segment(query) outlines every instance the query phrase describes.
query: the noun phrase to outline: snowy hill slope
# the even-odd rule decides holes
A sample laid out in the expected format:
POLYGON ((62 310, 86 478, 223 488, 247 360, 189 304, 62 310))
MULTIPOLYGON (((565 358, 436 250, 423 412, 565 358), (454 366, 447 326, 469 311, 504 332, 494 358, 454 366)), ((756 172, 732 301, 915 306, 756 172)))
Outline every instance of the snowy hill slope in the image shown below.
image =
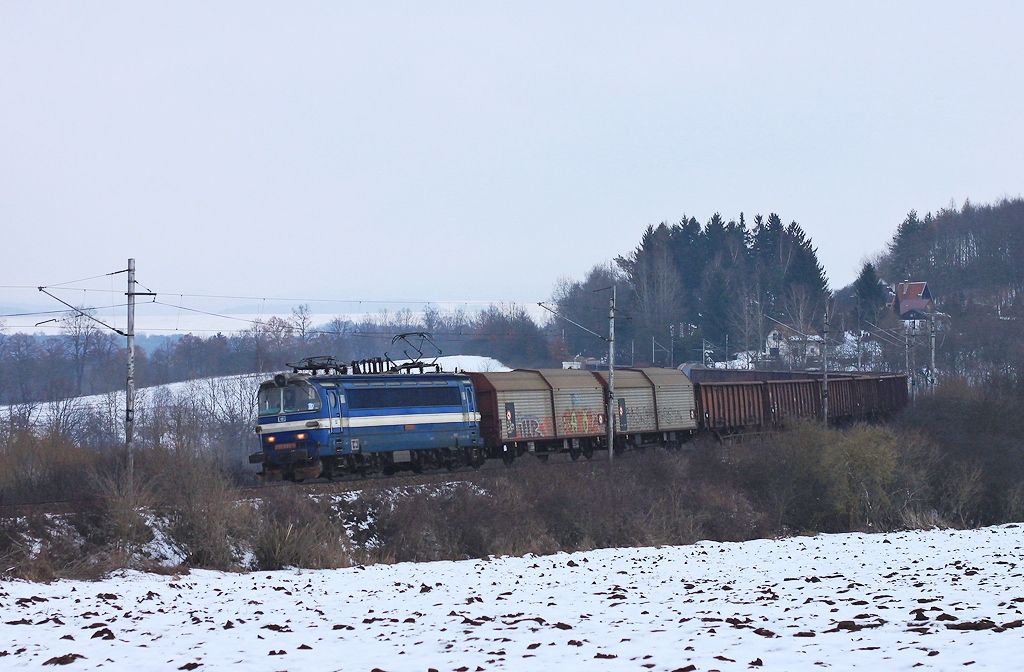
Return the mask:
POLYGON ((60 582, 48 585, 0 581, 0 606, 7 618, 0 628, 0 652, 6 669, 35 669, 48 660, 71 661, 71 669, 149 669, 155 666, 178 669, 426 670, 810 670, 1013 669, 1024 656, 1024 604, 1024 527, 1008 525, 977 530, 827 535, 734 543, 703 543, 682 547, 603 550, 569 555, 362 567, 329 571, 291 571, 232 574, 197 571, 183 578, 126 573, 96 583, 60 582))
MULTIPOLYGON (((137 390, 137 402, 142 408, 156 400, 165 399, 171 396, 188 395, 195 397, 218 396, 243 400, 247 395, 254 398, 247 400, 247 405, 255 406, 254 394, 259 383, 272 377, 275 372, 264 372, 189 380, 143 388, 137 390)), ((75 410, 89 410, 108 411, 116 416, 123 412, 124 389, 112 392, 78 397, 71 400, 54 404, 42 403, 35 411, 35 417, 44 419, 58 411, 75 410)), ((437 361, 445 372, 475 372, 506 371, 511 370, 496 359, 482 356, 456 355, 439 357, 437 361)), ((0 406, 0 417, 12 411, 10 406, 0 406)))

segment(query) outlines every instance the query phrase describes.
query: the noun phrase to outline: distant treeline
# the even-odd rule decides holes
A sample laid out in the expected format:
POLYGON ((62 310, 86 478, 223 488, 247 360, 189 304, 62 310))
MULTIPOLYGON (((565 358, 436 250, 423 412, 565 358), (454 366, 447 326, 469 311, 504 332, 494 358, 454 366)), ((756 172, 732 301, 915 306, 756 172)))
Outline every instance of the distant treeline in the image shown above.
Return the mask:
MULTIPOLYGON (((206 337, 188 334, 164 341, 150 352, 136 346, 136 382, 139 387, 231 374, 280 371, 286 364, 311 355, 332 355, 344 362, 388 354, 396 360, 405 358, 408 347, 392 346, 391 339, 397 333, 425 330, 436 334, 435 341, 446 354, 484 354, 515 365, 534 365, 548 361, 545 334, 521 306, 492 306, 472 315, 460 310, 442 313, 430 305, 414 319, 412 311, 385 312, 358 322, 338 317, 326 324, 314 324, 308 305, 295 307, 290 318, 270 317, 234 334, 220 333, 206 337)), ((124 389, 126 374, 125 338, 111 334, 82 314, 64 319, 62 334, 49 336, 20 333, 6 334, 0 329, 0 404, 34 403, 124 389)), ((426 357, 437 353, 427 348, 426 357)))
MULTIPOLYGON (((1024 201, 1016 199, 980 207, 969 204, 920 217, 911 211, 879 258, 865 264, 855 284, 832 292, 812 241, 797 222, 784 223, 778 214, 726 220, 717 213, 702 225, 691 216, 645 228, 635 249, 607 264, 595 265, 585 278, 559 280, 553 291, 553 307, 563 318, 539 324, 522 305, 492 305, 480 312, 444 311, 428 305, 422 313, 386 311, 359 321, 338 317, 325 324, 316 323, 307 305, 296 306, 289 318, 271 317, 236 333, 168 338, 149 352, 137 349, 137 384, 145 386, 218 375, 281 370, 286 363, 309 355, 332 355, 343 361, 388 355, 395 359, 406 357, 402 348, 391 346, 393 334, 427 330, 444 353, 492 356, 511 366, 555 366, 576 356, 606 358, 607 343, 586 330, 606 334, 611 286, 617 287, 617 365, 665 365, 710 358, 719 361, 749 352, 756 366, 794 366, 766 355, 765 337, 782 323, 797 333, 820 339, 826 312, 830 315, 833 365, 904 371, 908 357, 902 337, 904 326, 887 307, 890 285, 903 280, 927 281, 942 315, 935 357, 941 377, 957 376, 976 383, 994 378, 1018 380, 1024 365, 1024 201)), ((0 331, 0 404, 49 400, 121 389, 125 378, 123 341, 82 315, 65 318, 61 335, 45 336, 0 331)), ((930 359, 927 330, 913 334, 910 358, 921 379, 930 359)), ((819 360, 805 357, 797 366, 820 366, 819 360)))

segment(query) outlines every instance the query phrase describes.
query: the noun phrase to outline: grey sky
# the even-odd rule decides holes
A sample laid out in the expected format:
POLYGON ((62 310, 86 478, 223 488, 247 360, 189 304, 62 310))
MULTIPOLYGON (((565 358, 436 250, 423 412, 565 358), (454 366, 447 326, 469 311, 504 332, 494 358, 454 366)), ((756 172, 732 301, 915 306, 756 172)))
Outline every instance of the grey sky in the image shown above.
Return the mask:
MULTIPOLYGON (((631 250, 645 225, 690 214, 705 222, 717 209, 727 218, 773 211, 801 223, 813 238, 835 288, 852 280, 864 256, 878 251, 907 211, 1019 195, 1024 171, 1023 3, 985 3, 764 3, 576 3, 52 3, 0 2, 0 213, 4 234, 2 284, 41 285, 119 268, 136 256, 142 280, 155 291, 361 299, 545 299, 559 276, 581 276, 590 266, 631 250)), ((0 290, 11 301, 35 299, 0 290)))

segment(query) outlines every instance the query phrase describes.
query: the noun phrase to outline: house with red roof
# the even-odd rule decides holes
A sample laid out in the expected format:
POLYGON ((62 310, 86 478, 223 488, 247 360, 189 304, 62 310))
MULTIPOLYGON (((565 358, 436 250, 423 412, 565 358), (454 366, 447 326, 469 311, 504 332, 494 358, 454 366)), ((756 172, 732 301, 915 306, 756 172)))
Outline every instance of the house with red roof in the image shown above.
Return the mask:
POLYGON ((892 303, 894 312, 904 321, 919 321, 928 319, 928 314, 934 312, 935 308, 933 298, 926 282, 918 282, 904 281, 895 285, 892 303))

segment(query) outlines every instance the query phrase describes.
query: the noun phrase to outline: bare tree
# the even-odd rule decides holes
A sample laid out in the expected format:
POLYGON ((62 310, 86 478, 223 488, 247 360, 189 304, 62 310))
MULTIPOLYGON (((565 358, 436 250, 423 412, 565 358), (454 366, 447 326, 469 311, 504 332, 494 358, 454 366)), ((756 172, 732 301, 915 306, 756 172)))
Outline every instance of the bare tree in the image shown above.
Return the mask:
POLYGON ((90 316, 91 311, 79 308, 79 312, 61 319, 62 329, 66 346, 72 361, 76 394, 82 394, 82 386, 86 365, 94 343, 98 336, 99 330, 95 323, 90 316))
POLYGON ((84 408, 80 397, 67 397, 50 402, 46 406, 44 424, 44 431, 50 438, 61 437, 74 438, 82 421, 84 408))
POLYGON ((301 345, 305 345, 308 342, 312 328, 312 318, 311 309, 308 304, 302 304, 292 309, 292 315, 290 322, 295 334, 301 345))
MULTIPOLYGON (((764 348, 761 330, 761 307, 756 298, 759 293, 756 289, 752 289, 748 286, 743 286, 737 293, 735 300, 731 303, 730 318, 732 329, 740 338, 741 347, 749 353, 760 353, 764 348)), ((747 368, 751 368, 751 357, 747 355, 747 368)))
POLYGON ((811 292, 803 284, 794 284, 787 287, 784 299, 784 305, 788 318, 797 331, 805 335, 800 337, 801 346, 795 354, 797 360, 796 364, 802 367, 807 365, 808 347, 807 337, 814 331, 815 318, 821 306, 811 292))

